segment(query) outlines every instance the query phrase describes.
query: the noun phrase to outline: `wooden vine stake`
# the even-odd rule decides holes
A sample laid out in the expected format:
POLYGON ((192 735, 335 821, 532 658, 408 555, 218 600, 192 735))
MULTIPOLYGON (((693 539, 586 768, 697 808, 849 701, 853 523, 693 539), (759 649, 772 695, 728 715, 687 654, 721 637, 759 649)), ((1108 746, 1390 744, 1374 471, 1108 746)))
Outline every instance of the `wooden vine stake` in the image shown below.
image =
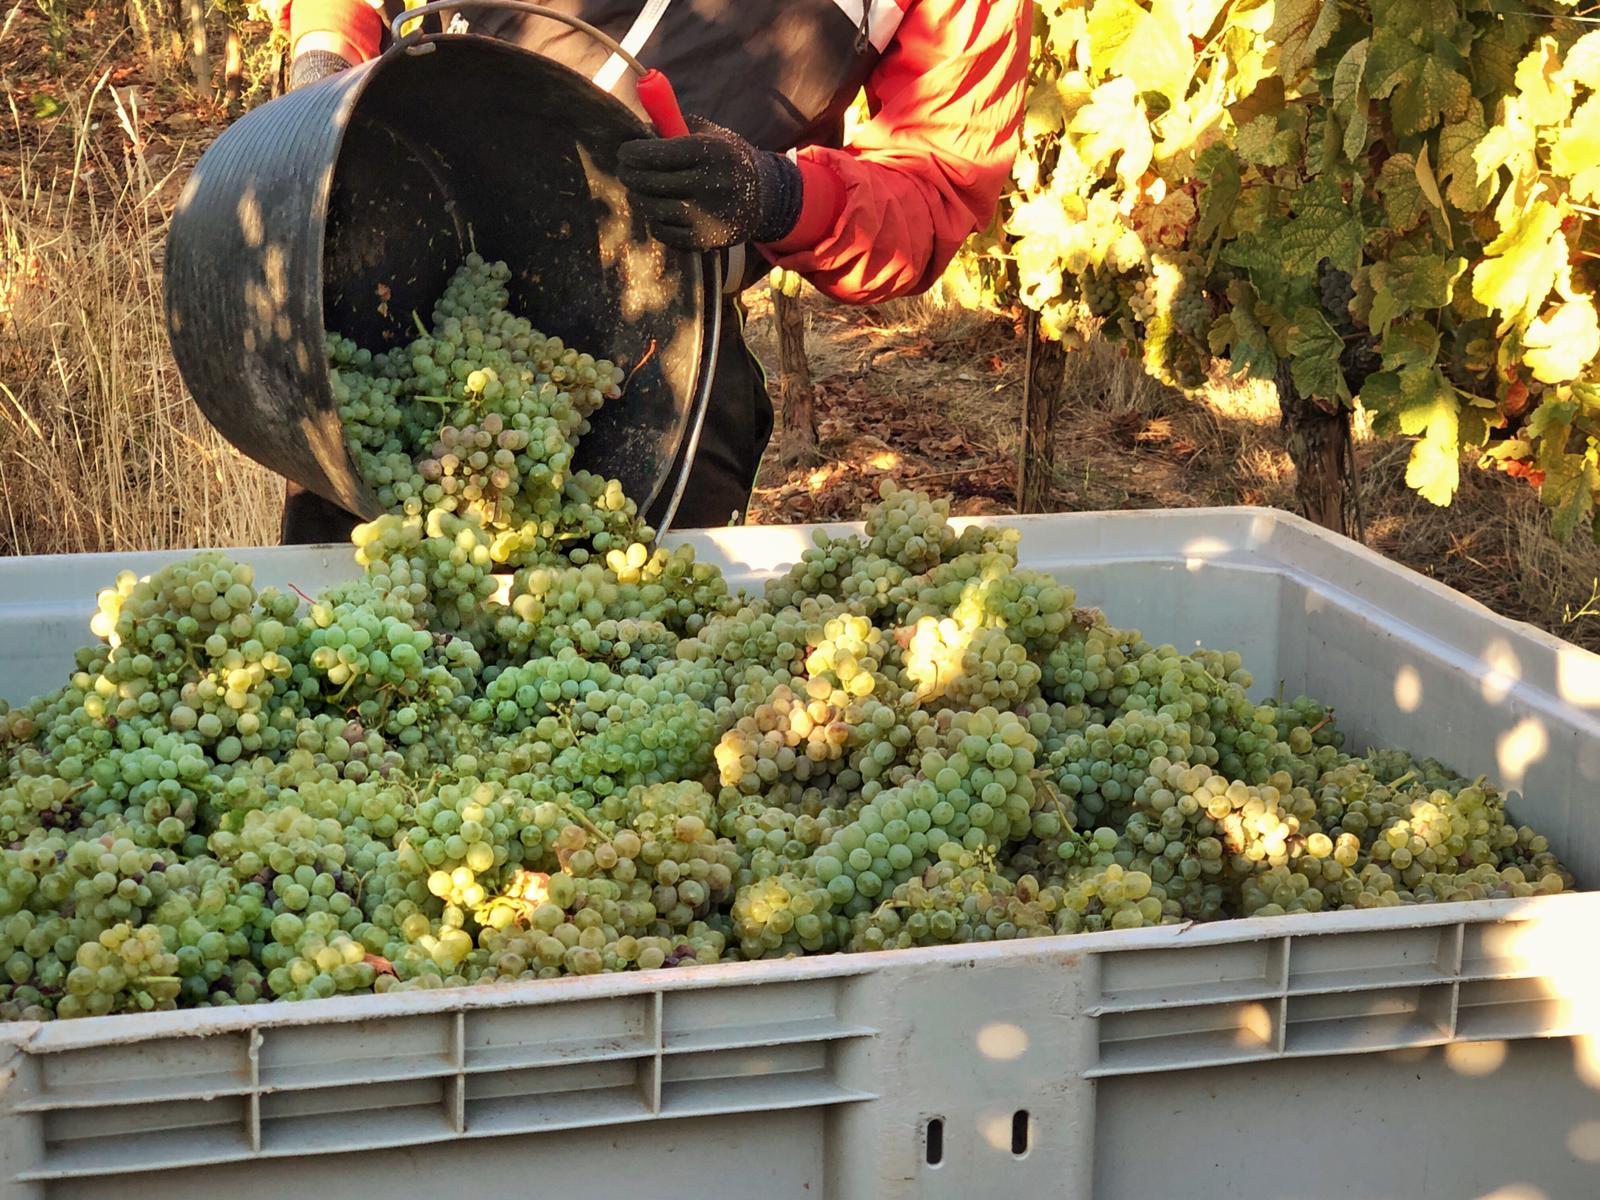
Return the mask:
POLYGON ((241 97, 244 72, 244 60, 241 40, 238 30, 230 24, 227 31, 225 47, 225 62, 222 98, 230 114, 237 111, 241 97))
POLYGON ((1040 327, 1038 315, 1030 310, 1027 317, 1027 349, 1023 401, 1022 434, 1018 466, 1017 508, 1022 514, 1049 511, 1054 478, 1056 425, 1059 414, 1067 351, 1062 342, 1048 338, 1040 327))
POLYGON ((202 0, 182 0, 187 33, 187 50, 189 63, 195 87, 202 97, 210 96, 211 90, 211 71, 206 24, 206 6, 202 0))
POLYGON ((786 295, 775 287, 772 291, 778 336, 779 386, 781 408, 780 459, 787 467, 814 460, 817 452, 817 436, 814 393, 805 346, 805 320, 799 298, 786 295))

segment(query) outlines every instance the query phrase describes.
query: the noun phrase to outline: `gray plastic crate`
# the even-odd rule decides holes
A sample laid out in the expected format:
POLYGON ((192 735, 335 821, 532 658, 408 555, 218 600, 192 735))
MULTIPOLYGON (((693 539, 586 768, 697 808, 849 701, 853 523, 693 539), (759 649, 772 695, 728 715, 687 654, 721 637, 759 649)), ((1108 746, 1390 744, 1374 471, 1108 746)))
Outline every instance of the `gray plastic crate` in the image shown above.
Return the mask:
MULTIPOLYGON (((203 1197, 524 1195, 628 1189, 663 1198, 966 1197, 979 1193, 1140 1200, 1169 1195, 1287 1200, 1594 1200, 1600 1189, 1600 894, 1268 918, 1007 943, 31 1025, 0 1025, 0 1197, 203 1197)), ((1600 878, 1600 659, 1488 611, 1371 553, 1279 512, 1235 509, 1022 518, 1024 561, 1074 582, 1081 600, 1158 640, 1241 649, 1263 692, 1305 690, 1335 705, 1354 745, 1406 745, 1507 784, 1517 816, 1541 828, 1585 883, 1600 878)), ((171 554, 0 561, 0 694, 14 699, 55 683, 84 634, 95 591, 125 566, 146 572, 171 554)), ((727 530, 688 538, 738 580, 755 581, 797 557, 809 528, 727 530)), ((344 548, 241 550, 263 580, 314 588, 354 571, 344 548)))

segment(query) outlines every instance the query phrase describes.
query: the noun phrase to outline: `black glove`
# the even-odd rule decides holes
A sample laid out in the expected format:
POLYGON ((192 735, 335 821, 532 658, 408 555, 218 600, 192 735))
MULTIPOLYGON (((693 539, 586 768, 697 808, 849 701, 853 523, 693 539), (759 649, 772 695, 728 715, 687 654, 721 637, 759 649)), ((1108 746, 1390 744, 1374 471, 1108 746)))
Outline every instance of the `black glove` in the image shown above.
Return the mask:
POLYGON ((667 139, 651 138, 629 141, 620 147, 618 174, 653 234, 665 244, 684 250, 707 251, 752 241, 764 243, 779 240, 793 230, 801 212, 802 178, 798 167, 783 155, 758 149, 737 134, 696 116, 689 116, 690 135, 667 139))
POLYGON ((313 83, 347 68, 352 65, 340 55, 327 50, 310 50, 295 57, 291 65, 289 83, 290 91, 313 83))

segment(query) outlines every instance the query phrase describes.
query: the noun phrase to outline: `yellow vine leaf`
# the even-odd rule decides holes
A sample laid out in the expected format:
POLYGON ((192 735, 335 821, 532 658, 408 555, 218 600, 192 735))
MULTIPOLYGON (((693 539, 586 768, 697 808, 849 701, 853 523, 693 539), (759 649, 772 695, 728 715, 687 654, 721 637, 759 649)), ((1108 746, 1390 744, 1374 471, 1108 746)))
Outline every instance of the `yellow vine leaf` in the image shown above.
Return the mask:
POLYGON ((1551 126, 1562 123, 1570 112, 1571 94, 1558 80, 1563 60, 1553 38, 1544 37, 1517 67, 1515 80, 1520 93, 1523 112, 1532 123, 1538 126, 1551 126))
POLYGON ((1569 177, 1569 191, 1575 200, 1600 200, 1600 95, 1590 98, 1573 113, 1570 123, 1563 129, 1552 147, 1550 160, 1552 173, 1569 177))
POLYGON ((1099 171, 1120 154, 1116 174, 1126 187, 1134 188, 1150 165, 1154 149, 1148 118, 1138 99, 1133 81, 1124 75, 1096 87, 1089 103, 1074 116, 1069 129, 1076 139, 1078 153, 1090 170, 1099 171))
POLYGON ((1557 76, 1562 83, 1579 84, 1595 91, 1600 91, 1600 30, 1596 30, 1585 35, 1569 46, 1557 76))
POLYGON ((1479 184, 1491 183, 1501 167, 1507 168, 1514 180, 1523 180, 1538 174, 1537 151, 1537 133, 1532 124, 1524 117, 1520 103, 1513 97, 1502 102, 1501 118, 1487 132, 1473 153, 1479 184))
POLYGON ((1554 307, 1530 325, 1524 337, 1524 359, 1536 379, 1544 383, 1557 384, 1576 379, 1600 353, 1600 325, 1592 299, 1581 297, 1554 307))
POLYGON ((1155 0, 1153 12, 1130 0, 1095 0, 1088 19, 1088 33, 1093 70, 1096 74, 1127 81, 1135 93, 1158 92, 1177 104, 1186 93, 1194 68, 1194 52, 1187 36, 1183 33, 1177 0, 1155 0))
POLYGON ((1402 434, 1420 438, 1413 446, 1406 473, 1406 483, 1430 502, 1441 507, 1450 503, 1459 485, 1460 448, 1459 433, 1459 399, 1456 392, 1437 367, 1409 369, 1403 373, 1402 391, 1405 397, 1405 405, 1398 415, 1402 434))
POLYGON ((1536 198, 1513 217, 1512 224, 1485 248, 1486 257, 1473 274, 1472 294, 1481 304, 1502 314, 1501 332, 1519 321, 1536 317, 1557 281, 1568 258, 1567 242, 1561 231, 1564 211, 1543 198, 1536 198))

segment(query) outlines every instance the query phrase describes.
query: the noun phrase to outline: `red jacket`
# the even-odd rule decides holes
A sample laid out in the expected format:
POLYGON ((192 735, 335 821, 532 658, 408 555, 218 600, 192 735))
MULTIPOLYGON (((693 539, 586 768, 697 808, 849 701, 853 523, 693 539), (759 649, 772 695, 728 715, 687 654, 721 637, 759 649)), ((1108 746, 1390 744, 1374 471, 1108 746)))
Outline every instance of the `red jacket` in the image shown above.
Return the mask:
MULTIPOLYGON (((989 222, 1009 173, 1022 114, 1032 7, 1024 0, 893 0, 904 15, 865 83, 870 115, 842 150, 810 145, 796 152, 805 183, 802 215, 788 238, 761 249, 774 264, 797 272, 826 294, 848 303, 872 303, 923 291, 933 285, 967 236, 989 222)), ((378 53, 383 21, 364 0, 295 0, 291 36, 296 52, 317 46, 365 59, 378 53)))

